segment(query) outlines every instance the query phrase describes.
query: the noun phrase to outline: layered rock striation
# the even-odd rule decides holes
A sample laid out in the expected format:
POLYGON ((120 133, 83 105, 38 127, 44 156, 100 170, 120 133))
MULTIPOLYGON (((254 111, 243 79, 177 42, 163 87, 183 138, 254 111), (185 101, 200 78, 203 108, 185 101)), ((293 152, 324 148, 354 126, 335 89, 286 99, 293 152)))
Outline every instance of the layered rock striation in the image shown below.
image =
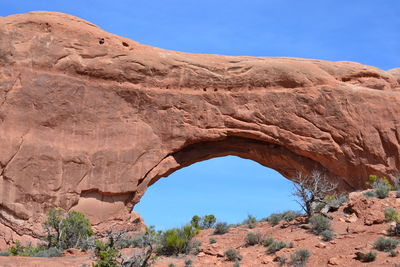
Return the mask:
POLYGON ((130 211, 151 184, 176 170, 202 160, 225 155, 235 155, 253 160, 278 171, 290 179, 299 171, 308 172, 317 168, 327 173, 340 184, 342 189, 362 189, 369 174, 392 176, 399 172, 400 124, 400 70, 383 71, 377 68, 350 62, 335 62, 293 58, 241 57, 183 53, 146 46, 125 38, 113 35, 86 21, 66 14, 47 12, 33 12, 0 18, 0 246, 23 236, 37 237, 42 233, 40 224, 46 211, 52 207, 61 207, 67 210, 74 209, 85 212, 99 230, 130 226, 133 230, 140 222, 140 217, 130 211))

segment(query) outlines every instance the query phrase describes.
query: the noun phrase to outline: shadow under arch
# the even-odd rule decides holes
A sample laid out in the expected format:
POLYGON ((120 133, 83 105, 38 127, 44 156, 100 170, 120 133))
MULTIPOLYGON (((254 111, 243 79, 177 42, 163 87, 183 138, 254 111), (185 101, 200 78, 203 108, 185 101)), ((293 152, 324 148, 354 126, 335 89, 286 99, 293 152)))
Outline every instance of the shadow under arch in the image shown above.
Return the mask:
POLYGON ((339 190, 351 190, 352 188, 345 180, 332 174, 319 163, 309 158, 297 154, 282 146, 250 138, 233 136, 229 136, 219 140, 205 141, 191 144, 167 156, 163 159, 140 180, 137 192, 134 196, 131 204, 131 208, 140 201, 140 199, 144 194, 147 188, 157 182, 160 178, 168 176, 177 170, 188 166, 195 163, 217 157, 229 156, 230 155, 252 160, 266 167, 273 169, 289 180, 295 176, 298 171, 307 174, 314 170, 318 170, 322 172, 337 183, 339 190))

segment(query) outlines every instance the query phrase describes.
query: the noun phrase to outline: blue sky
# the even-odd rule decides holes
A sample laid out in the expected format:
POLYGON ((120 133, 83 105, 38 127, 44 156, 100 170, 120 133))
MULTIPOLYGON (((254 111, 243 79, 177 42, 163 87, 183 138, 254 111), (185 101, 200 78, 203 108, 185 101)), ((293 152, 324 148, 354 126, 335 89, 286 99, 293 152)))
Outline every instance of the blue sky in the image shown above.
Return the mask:
MULTIPOLYGON (((336 61, 354 61, 386 69, 400 67, 400 0, 303 0, 166 0, 121 0, 108 1, 96 0, 70 0, 66 1, 54 0, 28 0, 12 1, 2 0, 0 4, 0 16, 37 10, 65 12, 85 19, 112 33, 133 39, 142 43, 168 49, 196 53, 260 56, 283 56, 322 59, 336 61)), ((226 157, 198 163, 176 172, 167 179, 162 179, 150 188, 136 208, 144 218, 147 224, 154 224, 159 228, 178 226, 190 219, 191 215, 212 213, 221 219, 232 223, 241 221, 249 213, 261 218, 272 212, 296 207, 290 196, 290 186, 287 181, 275 172, 254 162, 233 157, 226 157)))

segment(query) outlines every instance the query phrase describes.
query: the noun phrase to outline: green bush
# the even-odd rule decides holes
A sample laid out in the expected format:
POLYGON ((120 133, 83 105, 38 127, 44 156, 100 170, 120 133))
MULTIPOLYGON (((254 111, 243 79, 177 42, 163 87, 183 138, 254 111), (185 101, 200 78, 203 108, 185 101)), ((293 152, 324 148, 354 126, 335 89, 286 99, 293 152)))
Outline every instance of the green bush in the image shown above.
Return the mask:
POLYGON ((62 250, 58 248, 54 247, 51 247, 45 250, 40 251, 34 255, 32 256, 37 257, 61 257, 62 255, 62 250))
POLYGON ((383 185, 384 186, 380 186, 375 189, 375 193, 378 198, 383 199, 387 197, 388 197, 389 193, 389 188, 387 188, 387 187, 383 185))
POLYGON ((214 234, 219 235, 225 234, 226 233, 229 231, 229 227, 227 223, 223 222, 218 222, 220 223, 217 223, 215 227, 214 234))
POLYGON ((288 222, 289 222, 297 218, 298 217, 302 216, 302 214, 301 213, 296 211, 289 210, 282 213, 282 219, 287 221, 288 222))
POLYGON ((274 242, 274 239, 271 237, 269 237, 265 239, 262 241, 262 243, 264 247, 268 247, 270 245, 274 242))
POLYGON ((190 249, 190 242, 193 237, 198 233, 198 229, 197 229, 191 225, 186 225, 181 228, 174 228, 166 231, 162 233, 161 238, 161 242, 160 246, 158 250, 158 254, 169 256, 173 255, 177 255, 181 253, 185 253, 185 254, 189 253, 190 249))
POLYGON ((227 260, 232 261, 239 261, 243 258, 242 257, 239 252, 240 251, 238 251, 234 249, 231 248, 227 250, 224 253, 224 254, 227 259, 227 260))
POLYGON ((18 241, 17 240, 15 245, 10 247, 8 253, 11 256, 16 256, 37 257, 57 257, 61 256, 62 252, 63 251, 57 248, 48 248, 42 244, 40 244, 35 247, 30 244, 26 246, 24 246, 18 241))
POLYGON ((67 213, 60 209, 51 209, 48 214, 47 219, 44 223, 44 227, 47 232, 47 237, 46 239, 50 247, 57 247, 61 249, 76 248, 80 248, 83 242, 90 237, 93 233, 89 220, 82 213, 75 211, 70 211, 67 213))
POLYGON ((191 259, 187 259, 186 258, 184 267, 192 267, 192 265, 193 261, 191 259))
POLYGON ((400 198, 400 190, 397 190, 396 193, 396 198, 400 198))
POLYGON ((300 249, 295 252, 296 253, 291 254, 290 259, 291 257, 291 265, 295 266, 296 267, 301 267, 306 266, 308 260, 311 255, 311 253, 306 249, 300 249))
POLYGON ((281 220, 285 220, 288 222, 289 222, 303 215, 301 213, 296 211, 289 210, 281 213, 274 213, 272 214, 268 217, 262 220, 268 222, 273 226, 278 225, 281 220))
POLYGON ((10 256, 10 253, 7 251, 0 251, 0 256, 10 256))
POLYGON ((363 262, 371 262, 375 261, 376 257, 376 253, 371 251, 367 253, 366 252, 363 262))
POLYGON ((257 223, 257 219, 253 216, 252 215, 248 215, 248 218, 242 222, 244 223, 242 224, 247 224, 250 229, 254 228, 256 223, 257 223))
POLYGON ((97 259, 96 263, 93 264, 94 267, 114 267, 118 266, 118 262, 116 259, 119 255, 119 251, 115 249, 106 244, 99 240, 96 240, 96 244, 95 255, 97 259))
POLYGON ((272 254, 288 246, 287 245, 285 242, 281 241, 273 241, 267 248, 267 252, 268 254, 272 254))
POLYGON ((199 229, 207 229, 211 228, 215 225, 216 221, 216 217, 213 215, 206 215, 202 217, 202 218, 196 215, 194 216, 193 216, 191 221, 190 223, 194 228, 199 229))
POLYGON ((210 244, 213 244, 217 242, 216 239, 212 238, 210 238, 209 241, 210 244))
POLYGON ((332 207, 337 207, 337 208, 341 206, 344 203, 348 201, 348 195, 344 194, 342 194, 338 196, 333 198, 333 199, 328 202, 328 205, 332 207))
POLYGON ((23 254, 24 250, 24 248, 18 239, 15 243, 15 245, 10 247, 8 253, 12 256, 17 256, 23 254))
POLYGON ((269 217, 268 216, 265 220, 273 226, 276 226, 283 218, 283 214, 281 213, 275 213, 271 214, 269 217))
POLYGON ((171 263, 167 266, 170 267, 176 267, 176 265, 172 263, 171 263))
POLYGON ((323 231, 327 230, 331 230, 331 220, 321 215, 313 215, 309 220, 310 225, 311 223, 311 230, 313 233, 318 235, 322 233, 323 231))
POLYGON ((263 243, 262 242, 262 237, 260 233, 248 233, 245 239, 246 245, 248 246, 252 246, 263 243))
POLYGON ((383 199, 387 197, 389 193, 389 191, 394 189, 393 187, 387 178, 384 177, 380 178, 375 175, 370 175, 369 178, 369 182, 368 180, 367 185, 371 186, 374 190, 376 197, 383 199))
POLYGON ((240 263, 238 262, 237 262, 233 264, 233 267, 240 267, 240 263))
POLYGON ((334 237, 334 232, 331 230, 326 230, 322 231, 320 235, 322 236, 322 240, 325 241, 331 241, 334 237))
POLYGON ((399 243, 399 241, 391 238, 380 237, 379 239, 375 241, 373 245, 376 250, 388 252, 395 249, 399 243))
POLYGON ((395 221, 396 222, 400 222, 400 213, 393 208, 386 208, 384 212, 385 218, 386 221, 389 222, 395 221))

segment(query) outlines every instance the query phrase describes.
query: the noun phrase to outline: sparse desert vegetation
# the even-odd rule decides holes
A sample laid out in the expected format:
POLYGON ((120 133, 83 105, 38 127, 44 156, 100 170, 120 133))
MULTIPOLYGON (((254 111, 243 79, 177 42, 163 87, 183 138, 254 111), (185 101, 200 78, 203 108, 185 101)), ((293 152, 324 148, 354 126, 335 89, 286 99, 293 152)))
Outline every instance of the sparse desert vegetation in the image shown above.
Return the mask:
POLYGON ((349 197, 343 195, 335 196, 331 192, 316 204, 309 204, 316 209, 311 212, 311 216, 294 211, 275 213, 259 221, 253 216, 249 216, 241 224, 229 225, 224 222, 217 222, 215 215, 194 216, 190 222, 184 226, 157 232, 153 227, 148 227, 145 233, 133 236, 123 232, 111 233, 106 239, 98 240, 93 239, 94 233, 88 221, 83 214, 76 212, 66 212, 56 209, 50 210, 43 226, 46 233, 43 243, 34 245, 17 242, 6 251, 0 252, 1 257, 27 256, 42 257, 61 257, 69 248, 76 248, 83 255, 94 255, 93 266, 100 267, 125 266, 123 267, 148 266, 162 267, 167 266, 183 266, 187 267, 204 266, 212 262, 221 262, 222 266, 258 266, 253 264, 270 263, 279 266, 312 266, 316 260, 324 259, 327 265, 335 265, 358 266, 357 262, 380 264, 378 266, 393 266, 398 259, 399 215, 400 204, 396 203, 397 189, 376 178, 371 184, 372 190, 383 187, 390 188, 386 197, 381 199, 374 191, 374 197, 365 196, 368 191, 351 193, 349 197), (380 235, 386 230, 385 236, 380 235))

